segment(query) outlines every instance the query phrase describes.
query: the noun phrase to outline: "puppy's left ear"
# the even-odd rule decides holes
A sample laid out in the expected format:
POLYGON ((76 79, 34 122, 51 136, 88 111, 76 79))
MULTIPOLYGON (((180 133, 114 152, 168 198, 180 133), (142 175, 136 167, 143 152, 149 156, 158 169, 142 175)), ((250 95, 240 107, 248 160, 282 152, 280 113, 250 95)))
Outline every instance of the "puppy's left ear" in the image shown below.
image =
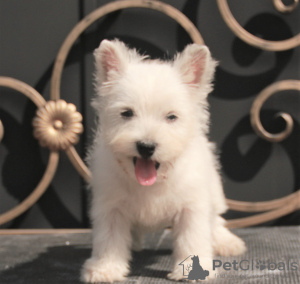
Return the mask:
POLYGON ((178 55, 177 56, 174 61, 174 65, 179 71, 181 75, 183 82, 194 88, 205 87, 205 88, 209 87, 210 92, 210 85, 213 78, 214 73, 217 62, 212 58, 209 50, 207 46, 203 45, 195 44, 191 44, 186 47, 183 52, 178 55))

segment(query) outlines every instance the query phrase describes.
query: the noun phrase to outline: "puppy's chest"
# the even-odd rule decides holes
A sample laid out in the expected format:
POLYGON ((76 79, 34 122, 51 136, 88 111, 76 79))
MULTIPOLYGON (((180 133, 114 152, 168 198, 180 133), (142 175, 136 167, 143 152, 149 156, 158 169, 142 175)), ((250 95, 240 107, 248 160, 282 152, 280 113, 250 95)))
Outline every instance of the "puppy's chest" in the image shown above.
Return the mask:
POLYGON ((169 225, 172 221, 177 212, 178 212, 179 208, 178 204, 172 200, 172 199, 165 195, 160 195, 158 196, 150 194, 138 194, 135 198, 130 200, 127 205, 129 209, 132 220, 134 222, 142 224, 143 226, 152 227, 169 225))

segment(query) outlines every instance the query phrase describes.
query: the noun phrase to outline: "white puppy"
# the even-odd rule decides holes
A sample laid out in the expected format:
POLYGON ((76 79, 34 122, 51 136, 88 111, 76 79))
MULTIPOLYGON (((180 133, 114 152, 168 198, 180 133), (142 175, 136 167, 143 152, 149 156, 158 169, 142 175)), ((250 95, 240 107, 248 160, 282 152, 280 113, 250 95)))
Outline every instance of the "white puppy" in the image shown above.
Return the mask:
POLYGON ((147 59, 117 40, 112 41, 104 40, 95 51, 96 67, 96 87, 97 95, 93 103, 99 118, 99 124, 94 143, 89 155, 89 164, 92 174, 91 186, 93 195, 91 213, 93 225, 93 248, 92 257, 85 262, 82 272, 82 280, 86 282, 110 282, 123 280, 129 272, 129 261, 131 257, 131 248, 139 248, 143 232, 172 225, 174 258, 174 270, 167 276, 171 279, 178 280, 183 278, 182 267, 178 264, 190 255, 198 255, 202 267, 212 275, 212 259, 214 254, 235 255, 245 252, 245 243, 224 227, 224 221, 219 215, 226 211, 226 205, 213 146, 207 138, 209 119, 207 96, 212 88, 211 84, 216 64, 206 46, 194 44, 190 45, 171 62, 147 59))

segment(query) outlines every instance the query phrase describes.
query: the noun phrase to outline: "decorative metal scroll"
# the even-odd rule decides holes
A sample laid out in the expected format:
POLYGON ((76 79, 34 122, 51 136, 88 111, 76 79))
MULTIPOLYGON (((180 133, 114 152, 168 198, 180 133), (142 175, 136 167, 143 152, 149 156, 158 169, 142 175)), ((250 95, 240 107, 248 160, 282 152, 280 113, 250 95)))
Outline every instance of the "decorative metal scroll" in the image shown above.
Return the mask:
MULTIPOLYGON (((59 154, 55 151, 51 151, 50 154, 47 167, 45 172, 41 180, 37 186, 29 196, 22 202, 12 209, 0 215, 0 224, 3 224, 15 218, 30 208, 43 194, 46 190, 53 178, 58 164, 59 158, 59 154)), ((36 104, 35 105, 39 108, 42 108, 46 102, 42 96, 34 89, 28 85, 22 82, 12 78, 4 77, 0 77, 0 86, 13 89, 23 94, 36 104)), ((1 122, 0 129, 1 137, 4 133, 4 129, 1 122)))
POLYGON ((3 138, 4 134, 4 128, 2 123, 0 119, 0 143, 3 138))
MULTIPOLYGON (((300 188, 298 191, 285 197, 270 201, 260 202, 247 202, 227 200, 230 209, 238 211, 249 212, 265 212, 252 216, 228 221, 228 226, 232 228, 239 227, 244 227, 262 223, 275 219, 300 209, 300 188)), ((250 113, 251 125, 259 137, 271 142, 279 142, 287 138, 291 133, 293 129, 293 119, 289 114, 281 112, 277 115, 283 118, 286 124, 286 128, 282 132, 275 134, 267 132, 262 125, 259 115, 262 107, 267 99, 277 92, 285 90, 296 90, 300 91, 300 80, 284 80, 286 81, 277 82, 264 89, 257 97, 254 101, 250 113)), ((268 51, 281 51, 291 49, 300 46, 300 33, 292 38, 281 41, 270 41, 259 38, 251 34, 241 27, 232 14, 228 5, 227 0, 217 0, 219 10, 225 22, 235 35, 245 42, 252 46, 268 51)), ((273 0, 274 7, 281 13, 289 13, 293 11, 298 4, 299 0, 294 0, 294 3, 288 6, 284 5, 281 0, 273 0)))
MULTIPOLYGON (((50 154, 46 170, 40 182, 30 195, 22 202, 12 209, 0 215, 0 225, 12 220, 30 208, 44 193, 52 180, 56 171, 59 159, 59 150, 64 150, 77 171, 87 182, 90 180, 91 174, 73 146, 78 140, 83 130, 81 122, 82 118, 75 106, 60 99, 60 86, 62 73, 67 56, 73 44, 86 29, 95 22, 109 13, 128 8, 144 8, 158 11, 175 20, 189 35, 195 43, 203 44, 204 42, 198 30, 188 18, 178 10, 171 6, 160 1, 138 0, 124 0, 110 3, 99 8, 88 15, 76 25, 66 38, 57 55, 52 75, 50 95, 52 101, 46 102, 38 92, 26 84, 15 79, 0 76, 0 86, 16 90, 23 94, 33 101, 38 108, 35 118, 33 119, 34 135, 39 141, 41 145, 49 148, 50 154)), ((227 225, 231 228, 244 227, 266 222, 300 209, 300 190, 283 198, 262 202, 246 202, 226 199, 230 209, 245 212, 263 212, 250 217, 229 220, 227 225)), ((283 90, 294 89, 300 91, 300 81, 288 80, 273 84, 259 94, 253 104, 251 111, 251 123, 255 132, 261 137, 271 142, 278 142, 284 140, 293 130, 293 119, 289 114, 285 113, 278 114, 286 121, 286 129, 278 134, 268 133, 263 127, 260 121, 259 115, 262 105, 273 93, 283 90)), ((217 0, 220 11, 225 21, 235 34, 248 44, 269 51, 279 51, 294 48, 300 45, 300 34, 288 40, 277 42, 267 41, 256 37, 250 34, 239 25, 231 13, 226 0, 217 0)), ((299 1, 295 0, 292 5, 286 6, 279 0, 273 0, 274 7, 283 13, 293 12, 299 1)), ((5 128, 0 121, 0 143, 3 137, 5 128)))
MULTIPOLYGON (((233 31, 235 35, 248 44, 261 49, 269 51, 281 51, 291 49, 296 47, 300 45, 300 33, 292 38, 286 40, 278 41, 273 41, 265 40, 255 36, 243 29, 235 19, 230 10, 228 5, 227 0, 217 0, 220 12, 224 20, 230 29, 233 31)), ((277 9, 281 12, 285 12, 289 11, 290 12, 297 6, 298 0, 294 1, 297 4, 295 5, 287 7, 279 0, 273 0, 274 5, 276 9, 277 9)))

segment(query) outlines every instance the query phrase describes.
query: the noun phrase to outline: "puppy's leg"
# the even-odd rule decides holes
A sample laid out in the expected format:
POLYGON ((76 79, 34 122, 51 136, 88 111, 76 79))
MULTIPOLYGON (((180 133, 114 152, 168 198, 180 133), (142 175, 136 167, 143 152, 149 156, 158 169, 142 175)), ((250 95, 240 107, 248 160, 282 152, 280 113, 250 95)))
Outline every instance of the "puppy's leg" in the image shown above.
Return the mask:
POLYGON ((129 271, 130 249, 131 242, 130 225, 126 217, 118 210, 114 209, 109 212, 99 212, 94 220, 93 229, 93 248, 92 257, 86 261, 83 267, 81 275, 82 281, 91 283, 102 282, 111 282, 124 280, 129 271))
POLYGON ((213 242, 214 254, 218 255, 227 256, 234 256, 242 254, 246 251, 246 246, 243 240, 238 237, 231 232, 225 226, 225 220, 219 216, 217 216, 214 223, 213 230, 212 235, 213 233, 213 242))
POLYGON ((139 226, 134 226, 131 231, 132 235, 132 250, 135 251, 139 251, 143 250, 143 240, 144 234, 142 228, 138 227, 139 226))
POLYGON ((184 208, 173 224, 174 246, 174 269, 167 277, 174 280, 184 279, 182 266, 178 264, 191 255, 198 255, 200 263, 203 269, 209 271, 209 276, 205 279, 213 278, 212 263, 212 259, 213 253, 211 235, 211 227, 209 213, 202 209, 192 209, 184 208))

